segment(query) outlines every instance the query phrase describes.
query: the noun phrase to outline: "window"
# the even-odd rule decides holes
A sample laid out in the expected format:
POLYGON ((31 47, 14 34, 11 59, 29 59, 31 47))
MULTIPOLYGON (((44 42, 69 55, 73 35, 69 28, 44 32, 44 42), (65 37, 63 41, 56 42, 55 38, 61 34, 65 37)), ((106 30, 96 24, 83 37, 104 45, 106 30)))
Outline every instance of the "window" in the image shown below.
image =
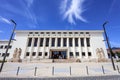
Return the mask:
POLYGON ((29 56, 30 53, 28 52, 26 52, 26 56, 29 56))
POLYGON ((32 56, 35 56, 36 54, 36 52, 34 52, 33 51, 32 56))
POLYGON ((46 34, 50 34, 50 32, 46 32, 46 34))
POLYGON ((5 49, 8 47, 6 44, 5 49))
POLYGON ((67 38, 63 38, 63 46, 66 47, 67 43, 67 38))
POLYGON ((75 38, 75 46, 78 47, 78 38, 75 38))
POLYGON ((41 32, 41 34, 44 34, 44 32, 41 32))
POLYGON ((44 38, 41 38, 40 41, 40 46, 42 47, 43 46, 43 42, 44 38))
POLYGON ((52 32, 52 34, 55 34, 55 32, 52 32))
POLYGON ((40 52, 39 51, 38 56, 42 56, 42 52, 40 52))
POLYGON ((55 38, 52 38, 52 47, 56 46, 55 45, 55 38))
POLYGON ((91 52, 88 52, 88 56, 91 56, 91 52))
POLYGON ((72 32, 69 32, 69 34, 72 34, 72 32))
POLYGON ((80 34, 83 34, 83 32, 80 32, 80 34))
POLYGON ((35 32, 35 34, 38 34, 38 32, 35 32))
POLYGON ((49 53, 45 52, 45 56, 49 55, 47 54, 49 53))
POLYGON ((61 34, 61 32, 58 32, 58 34, 61 34))
POLYGON ((7 53, 7 57, 9 57, 9 54, 11 53, 7 53))
POLYGON ((70 57, 73 57, 73 52, 70 52, 70 57))
POLYGON ((46 38, 46 47, 50 46, 49 45, 49 38, 46 38))
POLYGON ((69 38, 69 46, 72 47, 72 38, 69 38))
POLYGON ((86 38, 87 46, 88 47, 90 47, 90 38, 86 38))
POLYGON ((78 34, 78 32, 73 33, 76 34, 78 34))
POLYGON ((9 47, 10 48, 12 48, 11 44, 9 47))
POLYGON ((38 38, 35 38, 34 41, 34 47, 36 47, 37 46, 38 38))
POLYGON ((67 34, 67 32, 63 32, 63 34, 67 34))
POLYGON ((61 45, 61 38, 58 38, 57 45, 59 48, 61 45))
POLYGON ((84 38, 80 38, 81 40, 81 46, 84 47, 84 38))
POLYGON ((86 34, 89 34, 89 32, 86 32, 86 34))
POLYGON ((79 52, 76 52, 76 56, 79 56, 79 52))
POLYGON ((2 56, 3 58, 5 55, 5 53, 3 53, 2 56))
POLYGON ((1 45, 0 48, 1 50, 3 47, 3 45, 1 45))
POLYGON ((28 47, 30 47, 32 42, 32 38, 28 38, 28 47))
POLYGON ((33 32, 29 32, 29 34, 33 34, 33 32))
POLYGON ((82 56, 84 57, 85 56, 85 52, 82 52, 82 56))

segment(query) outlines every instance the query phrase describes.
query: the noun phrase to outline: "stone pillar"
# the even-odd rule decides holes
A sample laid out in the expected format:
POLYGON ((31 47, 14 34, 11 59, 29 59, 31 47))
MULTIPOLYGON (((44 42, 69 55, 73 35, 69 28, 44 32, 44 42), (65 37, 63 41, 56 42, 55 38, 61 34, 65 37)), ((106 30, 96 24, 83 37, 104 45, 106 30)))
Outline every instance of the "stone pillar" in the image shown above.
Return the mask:
POLYGON ((56 36, 55 41, 55 47, 57 47, 57 40, 58 38, 56 36))
POLYGON ((39 55, 39 50, 40 42, 40 38, 38 37, 37 47, 36 58, 39 58, 38 53, 39 55))
POLYGON ((73 36, 72 40, 73 46, 73 54, 74 58, 76 58, 75 49, 75 38, 73 36))
POLYGON ((42 58, 45 58, 45 50, 46 38, 44 37, 43 43, 43 47, 42 58))
POLYGON ((32 39, 31 49, 30 56, 30 62, 32 59, 32 55, 34 48, 34 36, 32 39))
POLYGON ((70 58, 69 47, 69 38, 67 36, 67 49, 68 47, 67 55, 68 60, 70 58))
POLYGON ((26 54, 28 46, 28 42, 29 38, 28 36, 27 40, 26 44, 27 42, 24 54, 24 59, 26 59, 26 54))
POLYGON ((79 57, 81 60, 82 56, 81 45, 81 40, 79 36, 78 40, 79 48, 79 57))
POLYGON ((84 49, 85 47, 85 53, 87 59, 88 57, 88 51, 87 47, 86 36, 84 39, 84 47, 85 45, 84 49))
POLYGON ((48 54, 49 58, 51 58, 51 54, 50 50, 52 39, 53 38, 49 37, 49 50, 48 54))
POLYGON ((61 37, 61 47, 63 47, 63 37, 61 37))

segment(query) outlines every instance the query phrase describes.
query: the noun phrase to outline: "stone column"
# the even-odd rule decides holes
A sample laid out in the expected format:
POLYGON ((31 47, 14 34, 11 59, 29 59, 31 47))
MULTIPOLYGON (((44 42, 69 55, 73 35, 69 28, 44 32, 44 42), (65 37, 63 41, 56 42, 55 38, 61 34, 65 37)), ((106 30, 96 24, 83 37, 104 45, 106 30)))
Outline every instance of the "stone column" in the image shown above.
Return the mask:
POLYGON ((61 37, 61 47, 63 47, 63 37, 61 37))
POLYGON ((67 55, 68 60, 70 58, 69 47, 69 38, 67 36, 67 49, 68 47, 67 55))
POLYGON ((46 38, 44 37, 43 44, 43 48, 42 57, 44 60, 45 56, 45 50, 46 38))
POLYGON ((53 38, 49 37, 49 50, 48 54, 49 58, 51 58, 51 54, 50 50, 52 39, 53 38))
POLYGON ((30 56, 30 62, 32 59, 32 55, 34 48, 34 36, 32 39, 31 49, 30 56))
POLYGON ((79 36, 78 40, 79 48, 79 57, 81 60, 82 56, 81 45, 81 40, 79 36))
POLYGON ((37 48, 36 56, 37 54, 36 58, 38 59, 39 58, 38 53, 39 55, 39 50, 40 42, 40 38, 38 36, 37 48))
POLYGON ((75 38, 73 36, 72 40, 73 46, 73 54, 74 58, 76 58, 75 49, 75 38))
POLYGON ((87 59, 88 57, 88 51, 87 47, 86 36, 84 39, 84 47, 85 45, 84 49, 85 47, 85 53, 87 59))
POLYGON ((57 47, 57 40, 58 38, 56 36, 55 41, 55 47, 57 47))
POLYGON ((24 54, 24 59, 26 59, 26 54, 28 46, 28 44, 29 36, 27 39, 26 46, 24 54))

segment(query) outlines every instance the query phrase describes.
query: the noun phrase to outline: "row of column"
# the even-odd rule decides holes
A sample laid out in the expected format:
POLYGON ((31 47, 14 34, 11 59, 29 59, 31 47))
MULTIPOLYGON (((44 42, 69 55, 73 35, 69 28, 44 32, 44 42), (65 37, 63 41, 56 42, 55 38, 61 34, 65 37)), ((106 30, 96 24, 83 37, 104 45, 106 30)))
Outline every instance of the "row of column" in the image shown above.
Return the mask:
MULTIPOLYGON (((80 36, 78 39, 78 43, 79 51, 76 51, 75 42, 75 38, 76 38, 75 36, 72 40, 74 41, 72 41, 73 47, 72 45, 73 51, 70 50, 69 47, 69 37, 66 37, 67 40, 67 45, 66 46, 68 49, 67 54, 67 58, 70 58, 70 52, 74 52, 73 53, 75 59, 76 55, 75 51, 76 52, 80 52, 79 53, 80 58, 82 58, 82 54, 81 56, 83 50, 82 49, 80 40, 80 36)), ((45 52, 48 52, 48 57, 50 54, 49 55, 50 51, 49 49, 49 51, 45 51, 45 46, 46 48, 45 44, 46 40, 45 38, 47 37, 44 37, 43 46, 43 50, 39 52, 42 52, 42 57, 45 58, 45 52)), ((88 52, 86 39, 84 36, 84 44, 85 52, 84 50, 86 57, 87 59, 88 57, 88 52)), ((32 59, 32 55, 34 48, 34 37, 32 37, 32 41, 30 53, 30 59, 32 59)), ((39 45, 37 45, 37 53, 36 51, 37 55, 36 53, 36 58, 38 58, 38 54, 40 49, 39 45)), ((52 37, 49 37, 49 48, 50 50, 52 39, 52 37)), ((55 37, 55 48, 57 48, 57 38, 59 37, 55 37)), ((61 47, 63 47, 63 38, 65 38, 65 37, 61 37, 61 47)), ((27 44, 26 47, 26 48, 25 52, 24 57, 26 57, 27 48, 27 44)), ((39 36, 37 44, 40 44, 40 38, 39 36)), ((27 42, 28 44, 28 39, 27 42)))

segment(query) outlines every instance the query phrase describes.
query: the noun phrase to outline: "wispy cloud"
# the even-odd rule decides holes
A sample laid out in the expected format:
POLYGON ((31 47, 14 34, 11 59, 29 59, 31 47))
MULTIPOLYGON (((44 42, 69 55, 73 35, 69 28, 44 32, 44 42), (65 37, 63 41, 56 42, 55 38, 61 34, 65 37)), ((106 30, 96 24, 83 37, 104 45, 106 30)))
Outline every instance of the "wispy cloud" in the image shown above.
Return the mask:
POLYGON ((3 23, 11 24, 11 23, 8 19, 1 16, 0 17, 0 21, 5 22, 3 23))
POLYGON ((60 11, 63 15, 63 19, 68 19, 68 22, 72 24, 76 24, 75 20, 79 20, 83 22, 87 22, 87 20, 85 18, 84 19, 82 15, 85 10, 84 6, 83 8, 83 2, 84 4, 85 0, 63 0, 61 3, 60 7, 60 11))
POLYGON ((2 33, 4 32, 0 30, 0 33, 2 33))

